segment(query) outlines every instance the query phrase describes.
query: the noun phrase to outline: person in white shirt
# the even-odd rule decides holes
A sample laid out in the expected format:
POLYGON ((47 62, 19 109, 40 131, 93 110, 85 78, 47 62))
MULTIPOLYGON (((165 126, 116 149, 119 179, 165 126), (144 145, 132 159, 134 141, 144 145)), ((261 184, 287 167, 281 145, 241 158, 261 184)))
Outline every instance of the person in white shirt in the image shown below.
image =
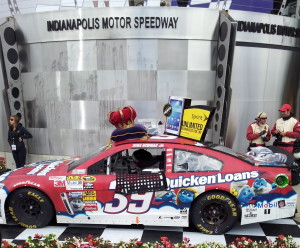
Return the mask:
POLYGON ((266 142, 270 141, 271 134, 269 126, 266 122, 267 120, 267 114, 264 112, 259 112, 256 118, 255 117, 255 122, 250 123, 247 129, 246 139, 249 140, 248 152, 250 149, 252 147, 262 146, 266 146, 266 142))
POLYGON ((300 123, 292 114, 292 109, 291 105, 287 104, 283 104, 281 108, 279 109, 281 117, 276 122, 273 127, 271 131, 271 134, 276 137, 276 140, 275 140, 273 145, 281 148, 291 153, 293 153, 295 140, 300 137, 300 123))

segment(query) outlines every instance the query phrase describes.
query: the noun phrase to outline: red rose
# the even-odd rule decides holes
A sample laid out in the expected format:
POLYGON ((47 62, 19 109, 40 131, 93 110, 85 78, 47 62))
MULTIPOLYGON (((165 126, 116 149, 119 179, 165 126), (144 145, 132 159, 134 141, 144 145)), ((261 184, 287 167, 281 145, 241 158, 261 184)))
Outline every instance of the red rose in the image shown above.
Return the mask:
POLYGON ((189 238, 185 237, 183 239, 184 243, 187 243, 191 240, 189 238))

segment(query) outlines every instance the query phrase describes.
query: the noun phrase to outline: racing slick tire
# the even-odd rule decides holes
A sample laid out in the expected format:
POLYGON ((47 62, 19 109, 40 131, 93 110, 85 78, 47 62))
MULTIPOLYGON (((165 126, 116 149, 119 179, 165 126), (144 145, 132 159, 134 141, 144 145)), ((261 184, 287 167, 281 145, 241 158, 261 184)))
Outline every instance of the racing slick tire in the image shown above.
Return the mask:
POLYGON ((42 192, 36 189, 32 188, 22 188, 15 191, 9 196, 8 203, 8 211, 12 219, 18 224, 24 227, 29 228, 39 228, 48 225, 54 216, 54 208, 52 203, 50 199, 42 192))
POLYGON ((197 230, 203 233, 208 234, 214 235, 219 234, 223 234, 230 230, 239 219, 239 206, 237 202, 234 197, 221 191, 211 191, 203 194, 196 198, 191 208, 190 216, 190 220, 197 230))

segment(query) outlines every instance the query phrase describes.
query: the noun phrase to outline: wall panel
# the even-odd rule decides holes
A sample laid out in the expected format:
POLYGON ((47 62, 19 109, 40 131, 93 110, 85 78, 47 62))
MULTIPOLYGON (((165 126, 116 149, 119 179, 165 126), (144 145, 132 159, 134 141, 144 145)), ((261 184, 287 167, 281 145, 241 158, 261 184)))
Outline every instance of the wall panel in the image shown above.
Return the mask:
MULTIPOLYGON (((199 8, 148 8, 117 8, 87 9, 19 15, 14 18, 17 30, 20 71, 26 126, 35 137, 28 142, 29 153, 59 155, 82 155, 108 142, 114 127, 109 123, 107 116, 110 111, 130 105, 136 108, 138 119, 151 118, 165 120, 161 110, 171 94, 193 98, 193 104, 213 104, 215 98, 216 66, 218 57, 219 21, 219 11, 199 8), (83 29, 75 30, 47 31, 47 21, 62 20, 81 18, 99 18, 100 22, 105 17, 124 17, 131 18, 132 24, 131 28, 83 29), (134 29, 134 17, 152 17, 161 18, 178 18, 177 28, 147 28, 143 26, 134 29)), ((232 96, 228 122, 227 145, 244 153, 248 143, 245 138, 246 127, 259 111, 266 111, 269 116, 268 123, 273 123, 278 115, 278 107, 285 102, 293 104, 299 118, 299 50, 299 38, 238 31, 232 68, 224 68, 231 73, 231 82, 232 96)), ((283 25, 299 28, 299 21, 290 18, 236 11, 229 11, 232 18, 238 21, 250 21, 283 25)), ((8 147, 0 143, 0 150, 7 151, 8 147)), ((1 123, 6 122, 6 116, 1 115, 1 123)))

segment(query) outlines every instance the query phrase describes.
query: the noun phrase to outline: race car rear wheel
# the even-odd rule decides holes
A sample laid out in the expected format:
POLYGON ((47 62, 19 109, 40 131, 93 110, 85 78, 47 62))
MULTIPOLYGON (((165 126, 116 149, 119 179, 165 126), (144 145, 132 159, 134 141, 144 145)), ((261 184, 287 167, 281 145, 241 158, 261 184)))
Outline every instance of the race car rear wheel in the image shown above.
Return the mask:
POLYGON ((211 191, 213 192, 208 192, 201 195, 197 198, 195 200, 193 203, 190 214, 190 219, 196 229, 206 234, 222 234, 230 230, 234 225, 239 218, 239 213, 238 204, 232 196, 221 191, 211 191))
POLYGON ((29 228, 39 228, 48 225, 51 220, 53 219, 54 215, 54 208, 52 203, 50 199, 42 192, 36 189, 30 188, 22 188, 15 191, 9 196, 8 203, 8 210, 11 217, 16 223, 24 227, 29 228))

